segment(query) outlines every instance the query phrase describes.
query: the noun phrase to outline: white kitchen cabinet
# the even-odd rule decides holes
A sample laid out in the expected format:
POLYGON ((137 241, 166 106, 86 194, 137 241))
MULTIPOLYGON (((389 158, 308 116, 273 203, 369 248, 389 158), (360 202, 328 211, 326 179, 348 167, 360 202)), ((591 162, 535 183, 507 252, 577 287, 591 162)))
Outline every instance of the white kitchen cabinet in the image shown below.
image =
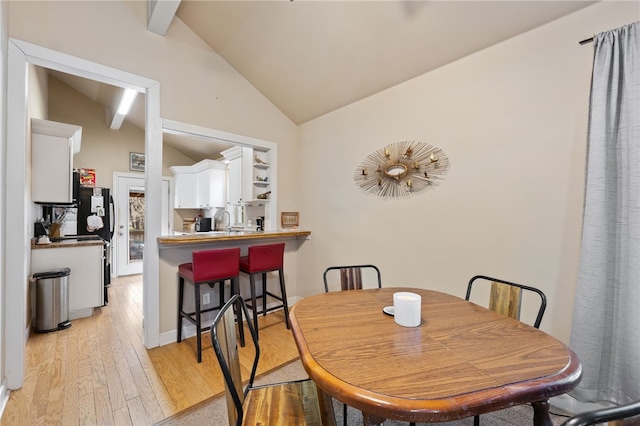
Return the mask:
POLYGON ((103 248, 102 244, 77 246, 37 248, 31 250, 31 273, 44 272, 66 267, 70 268, 69 283, 69 320, 93 316, 93 308, 103 306, 104 302, 104 292, 103 279, 104 275, 103 248))
POLYGON ((33 202, 52 203, 68 203, 73 202, 73 155, 79 151, 81 141, 82 127, 63 123, 37 119, 32 119, 31 162, 31 193, 33 202))
POLYGON ((254 199, 253 190, 253 148, 237 146, 226 150, 221 153, 228 162, 228 177, 229 183, 228 185, 229 191, 227 200, 230 205, 239 205, 254 199))
POLYGON ((175 173, 174 182, 174 208, 197 208, 196 201, 196 173, 184 173, 175 173))
POLYGON ((196 179, 196 203, 199 208, 213 208, 220 207, 224 208, 226 205, 226 173, 227 165, 221 162, 209 160, 205 160, 207 168, 197 172, 196 179))
POLYGON ((259 217, 264 217, 269 229, 272 229, 271 220, 273 214, 269 205, 270 200, 275 196, 275 186, 273 180, 275 169, 271 164, 270 157, 271 151, 239 146, 220 152, 229 161, 228 168, 228 208, 234 225, 240 225, 249 226, 249 222, 259 217), (267 198, 258 198, 261 194, 269 193, 267 198))
POLYGON ((174 175, 174 208, 207 208, 224 207, 226 204, 226 181, 227 165, 223 162, 212 160, 203 160, 191 166, 174 166, 169 168, 174 175))

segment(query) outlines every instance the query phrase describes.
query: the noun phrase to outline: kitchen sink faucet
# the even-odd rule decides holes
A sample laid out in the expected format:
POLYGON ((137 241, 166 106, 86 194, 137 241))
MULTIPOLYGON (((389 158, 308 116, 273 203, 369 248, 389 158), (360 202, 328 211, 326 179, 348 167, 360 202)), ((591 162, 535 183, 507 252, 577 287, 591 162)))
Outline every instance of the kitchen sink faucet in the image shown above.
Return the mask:
POLYGON ((225 210, 222 211, 221 218, 224 217, 225 212, 227 216, 226 228, 226 231, 229 232, 231 231, 231 217, 229 211, 225 209, 225 210))

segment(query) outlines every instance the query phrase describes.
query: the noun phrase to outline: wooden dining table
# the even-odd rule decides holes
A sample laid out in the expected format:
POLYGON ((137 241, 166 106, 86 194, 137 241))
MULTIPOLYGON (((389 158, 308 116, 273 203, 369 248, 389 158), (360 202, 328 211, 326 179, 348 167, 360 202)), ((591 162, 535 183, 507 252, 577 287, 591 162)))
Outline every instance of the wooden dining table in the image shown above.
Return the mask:
POLYGON ((534 406, 533 425, 551 425, 548 398, 570 391, 580 382, 582 371, 581 364, 576 354, 561 342, 540 330, 455 296, 435 291, 413 288, 383 288, 323 293, 308 297, 296 303, 290 310, 292 332, 306 372, 323 392, 363 412, 364 425, 377 425, 388 419, 416 422, 445 422, 499 410, 517 405, 530 403, 534 406), (393 317, 383 312, 384 307, 393 305, 393 293, 401 291, 415 292, 421 296, 421 324, 416 327, 404 327, 395 323, 393 317))

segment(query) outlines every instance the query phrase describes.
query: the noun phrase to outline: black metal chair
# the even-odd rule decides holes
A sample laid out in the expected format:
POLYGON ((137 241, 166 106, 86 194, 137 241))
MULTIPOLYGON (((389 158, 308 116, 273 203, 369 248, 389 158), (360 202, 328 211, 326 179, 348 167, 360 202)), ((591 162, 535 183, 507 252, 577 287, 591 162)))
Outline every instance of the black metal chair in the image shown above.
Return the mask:
MULTIPOLYGON (((610 421, 628 419, 632 417, 640 416, 640 401, 636 401, 634 402, 617 406, 593 410, 578 414, 566 421, 560 426, 588 426, 610 421)), ((636 418, 632 424, 640 424, 640 418, 636 418)))
MULTIPOLYGON (((377 287, 382 288, 381 274, 379 270, 376 266, 369 264, 361 265, 335 266, 327 268, 323 274, 323 279, 325 288, 325 292, 336 291, 355 290, 370 287, 363 283, 363 273, 366 275, 375 275, 377 279, 377 287), (339 288, 338 285, 338 274, 339 276, 339 288)), ((343 425, 347 426, 347 404, 343 404, 343 425)))
MULTIPOLYGON (((540 303, 536 318, 532 327, 539 328, 544 313, 546 309, 546 295, 539 289, 532 287, 482 275, 477 275, 472 277, 468 284, 465 300, 470 301, 472 290, 474 283, 481 283, 490 284, 489 309, 520 321, 520 316, 523 291, 528 291, 537 294, 540 298, 540 303)), ((474 418, 474 426, 479 426, 479 417, 477 414, 474 418)))
POLYGON ((253 386, 260 354, 257 331, 249 317, 249 311, 242 297, 236 294, 229 299, 216 316, 211 327, 212 344, 223 374, 227 396, 226 400, 229 419, 229 425, 259 425, 280 424, 285 418, 288 424, 303 425, 326 425, 335 426, 335 417, 330 398, 316 388, 315 383, 310 379, 260 386, 253 386), (246 387, 242 389, 243 381, 239 356, 237 348, 236 325, 233 307, 235 306, 238 314, 238 323, 241 328, 243 314, 254 345, 255 353, 251 370, 246 387))
POLYGON ((491 292, 489 302, 489 309, 515 319, 520 320, 520 313, 523 290, 535 293, 540 297, 540 303, 536 318, 532 326, 539 329, 546 308, 547 302, 545 294, 540 290, 536 288, 499 279, 481 275, 472 277, 468 284, 465 300, 470 300, 473 286, 476 281, 480 282, 484 282, 491 285, 491 292))
POLYGON ((377 279, 377 287, 382 288, 381 275, 379 270, 376 266, 369 264, 364 264, 362 265, 336 266, 327 268, 323 274, 325 292, 369 288, 363 281, 363 274, 368 275, 369 273, 374 274, 377 279), (340 286, 337 285, 338 280, 333 277, 334 273, 336 277, 339 273, 339 282, 340 286))

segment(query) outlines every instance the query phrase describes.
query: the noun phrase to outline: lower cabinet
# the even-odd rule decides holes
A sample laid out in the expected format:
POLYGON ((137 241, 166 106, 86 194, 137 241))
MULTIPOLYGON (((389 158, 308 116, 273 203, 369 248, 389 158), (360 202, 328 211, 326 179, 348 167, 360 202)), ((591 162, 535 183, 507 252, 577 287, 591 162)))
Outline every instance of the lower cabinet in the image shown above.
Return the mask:
POLYGON ((31 250, 31 273, 43 272, 68 267, 71 271, 69 277, 69 320, 92 316, 94 307, 101 307, 104 303, 103 272, 103 248, 102 244, 64 247, 37 248, 31 250))

